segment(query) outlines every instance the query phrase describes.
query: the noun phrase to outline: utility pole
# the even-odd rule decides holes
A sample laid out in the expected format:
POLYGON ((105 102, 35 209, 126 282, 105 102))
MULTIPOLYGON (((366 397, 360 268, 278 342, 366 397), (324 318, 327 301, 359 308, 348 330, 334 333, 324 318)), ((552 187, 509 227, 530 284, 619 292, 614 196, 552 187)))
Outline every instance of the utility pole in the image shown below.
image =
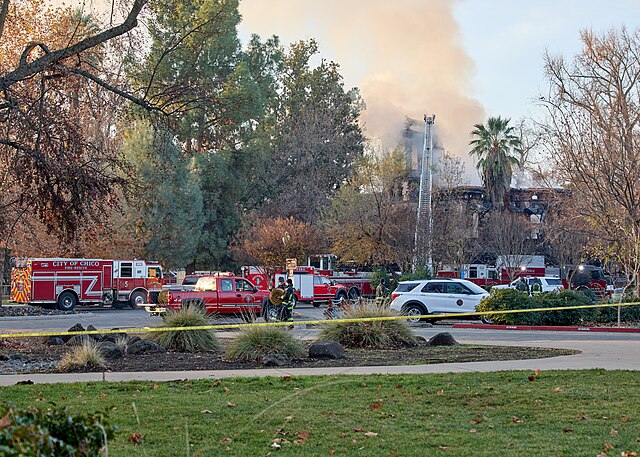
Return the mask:
POLYGON ((433 273, 432 244, 433 219, 432 214, 432 152, 433 146, 432 131, 435 120, 435 114, 430 117, 424 115, 425 127, 423 151, 422 156, 417 217, 414 241, 413 270, 415 272, 419 266, 424 266, 431 274, 433 273))

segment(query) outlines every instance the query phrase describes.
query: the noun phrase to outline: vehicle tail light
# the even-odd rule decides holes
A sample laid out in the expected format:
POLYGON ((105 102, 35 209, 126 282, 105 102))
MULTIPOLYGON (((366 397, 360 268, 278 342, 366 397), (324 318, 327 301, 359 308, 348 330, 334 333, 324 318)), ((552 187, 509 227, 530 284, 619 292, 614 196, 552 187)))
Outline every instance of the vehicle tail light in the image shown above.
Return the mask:
POLYGON ((398 293, 392 293, 391 297, 391 301, 395 300, 399 295, 400 297, 400 294, 398 293))

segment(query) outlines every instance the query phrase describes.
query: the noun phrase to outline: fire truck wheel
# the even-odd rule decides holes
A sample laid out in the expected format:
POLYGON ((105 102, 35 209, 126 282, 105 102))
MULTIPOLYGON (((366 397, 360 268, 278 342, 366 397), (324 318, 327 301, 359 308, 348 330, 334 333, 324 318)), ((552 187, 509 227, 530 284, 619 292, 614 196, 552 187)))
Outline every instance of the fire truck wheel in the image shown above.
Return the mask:
POLYGON ((69 291, 65 291, 59 295, 58 300, 58 309, 65 311, 70 311, 74 309, 78 302, 77 298, 74 293, 69 291))
POLYGON ((146 295, 144 292, 140 291, 136 291, 131 294, 129 302, 131 309, 135 309, 145 303, 146 299, 146 295))
POLYGON ((352 287, 349 289, 348 296, 351 301, 357 301, 360 297, 361 294, 360 293, 359 289, 356 287, 352 287))

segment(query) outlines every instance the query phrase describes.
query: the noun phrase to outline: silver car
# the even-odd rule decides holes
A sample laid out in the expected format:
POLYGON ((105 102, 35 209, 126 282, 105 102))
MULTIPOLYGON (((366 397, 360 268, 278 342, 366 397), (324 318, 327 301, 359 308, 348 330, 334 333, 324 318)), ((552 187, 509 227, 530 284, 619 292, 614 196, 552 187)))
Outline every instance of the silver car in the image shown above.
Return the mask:
MULTIPOLYGON (((434 279, 418 281, 401 281, 392 295, 391 309, 408 316, 417 316, 429 314, 439 314, 470 313, 475 312, 477 306, 483 298, 489 296, 488 292, 470 281, 459 279, 434 279)), ((415 317, 406 320, 411 323, 417 323, 421 318, 415 317)))

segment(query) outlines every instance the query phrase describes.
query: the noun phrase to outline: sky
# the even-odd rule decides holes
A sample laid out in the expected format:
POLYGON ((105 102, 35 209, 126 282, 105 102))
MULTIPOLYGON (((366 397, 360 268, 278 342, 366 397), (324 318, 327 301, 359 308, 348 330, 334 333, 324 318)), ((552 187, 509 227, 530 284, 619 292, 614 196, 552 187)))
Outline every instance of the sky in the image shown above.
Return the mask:
POLYGON ((560 54, 569 59, 580 51, 580 31, 588 27, 599 34, 623 25, 632 31, 640 27, 640 0, 540 0, 532 1, 492 0, 241 0, 240 9, 243 19, 240 25, 240 36, 245 41, 252 32, 265 37, 278 34, 284 44, 313 37, 318 41, 323 57, 340 64, 346 87, 359 87, 367 107, 363 115, 365 131, 371 137, 380 138, 388 148, 396 145, 406 117, 422 120, 424 114, 436 114, 436 134, 445 150, 464 159, 468 170, 474 166, 468 155, 468 144, 473 124, 486 121, 488 116, 501 116, 517 120, 526 116, 539 116, 541 112, 535 105, 535 100, 546 92, 547 85, 544 76, 544 53, 560 54))

